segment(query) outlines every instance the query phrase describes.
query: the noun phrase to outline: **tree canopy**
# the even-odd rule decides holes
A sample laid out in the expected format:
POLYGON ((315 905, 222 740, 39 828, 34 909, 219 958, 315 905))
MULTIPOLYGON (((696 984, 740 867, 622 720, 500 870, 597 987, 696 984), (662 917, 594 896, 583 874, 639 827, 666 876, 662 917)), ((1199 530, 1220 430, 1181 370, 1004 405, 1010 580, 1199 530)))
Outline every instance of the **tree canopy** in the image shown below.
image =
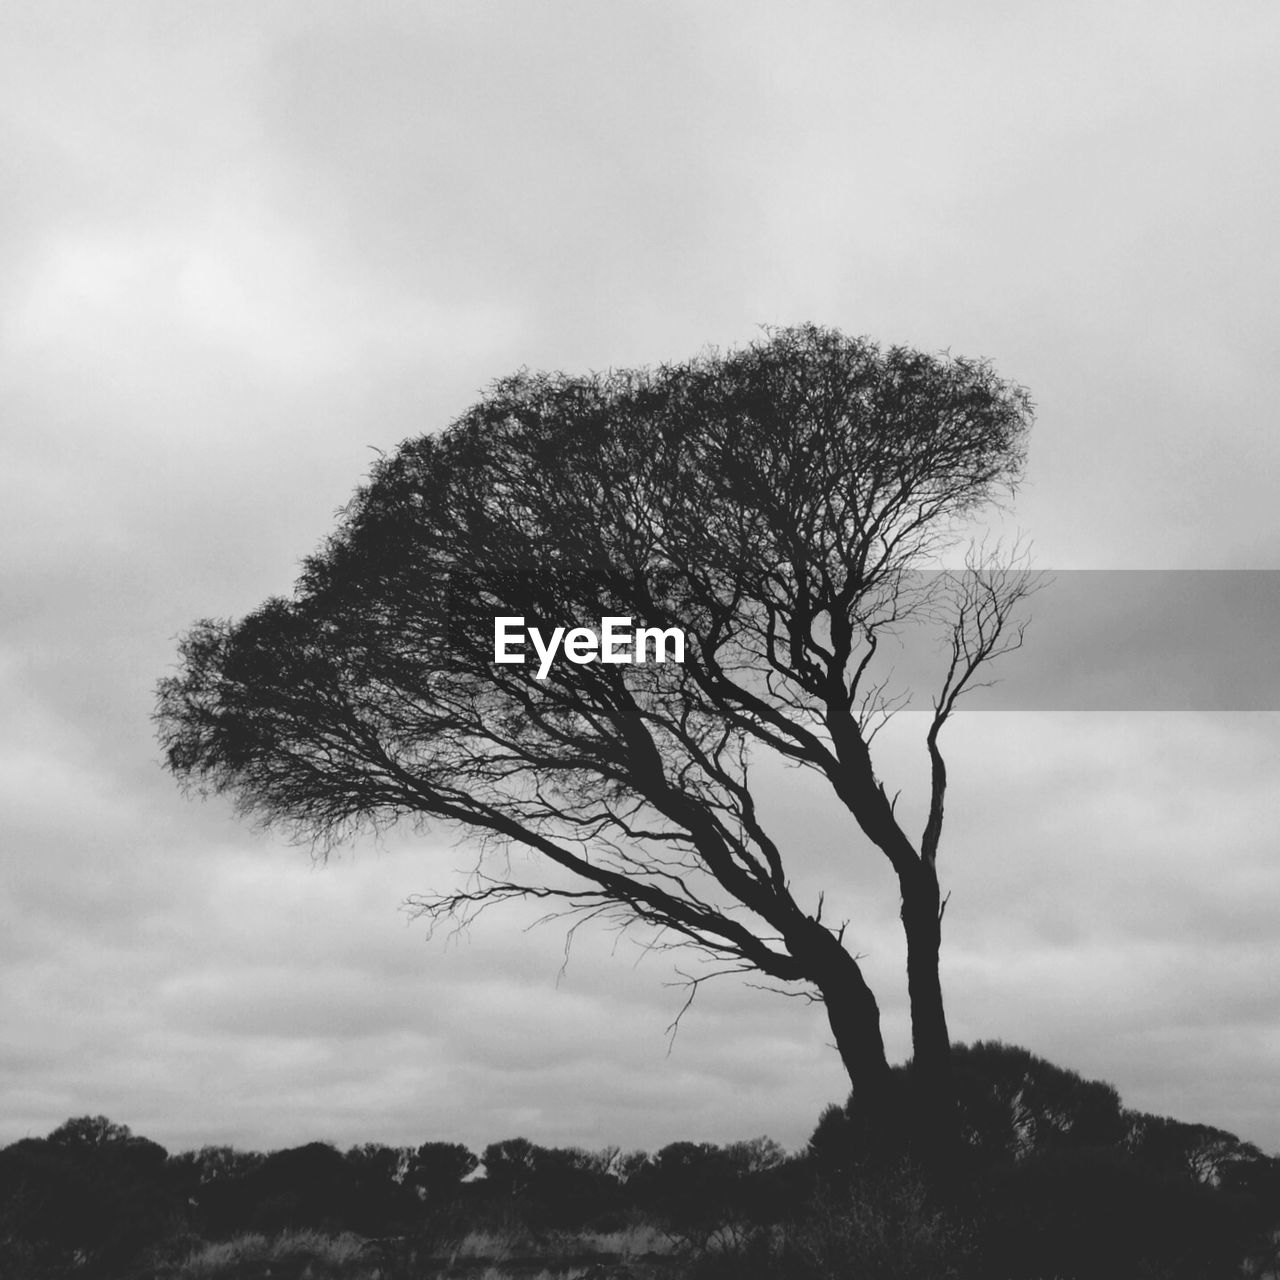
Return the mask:
POLYGON ((399 820, 437 819, 544 856, 548 875, 517 882, 503 863, 482 861, 472 881, 418 901, 430 918, 463 915, 509 897, 546 899, 555 910, 654 926, 663 940, 697 947, 722 968, 755 971, 820 996, 856 1092, 882 1100, 889 1079, 876 1004, 839 926, 793 895, 786 864, 791 833, 766 829, 749 772, 760 751, 817 773, 896 874, 902 894, 917 1063, 941 1091, 948 1042, 936 969, 942 908, 936 866, 947 780, 938 734, 981 666, 1022 639, 1012 616, 1027 579, 988 565, 963 573, 921 573, 1020 477, 1031 410, 1028 394, 980 361, 890 347, 807 325, 770 331, 755 345, 660 367, 577 376, 521 372, 502 380, 445 431, 411 440, 378 463, 322 549, 306 561, 292 598, 274 598, 241 621, 201 621, 181 642, 182 668, 159 686, 158 724, 168 768, 193 786, 234 796, 244 812, 326 841, 399 820), (883 637, 909 617, 944 619, 949 640, 926 740, 932 778, 926 825, 917 838, 905 832, 871 759, 872 738, 892 707, 872 660, 883 637), (495 663, 495 618, 518 617, 545 631, 616 617, 685 636, 683 662, 537 664, 495 663))

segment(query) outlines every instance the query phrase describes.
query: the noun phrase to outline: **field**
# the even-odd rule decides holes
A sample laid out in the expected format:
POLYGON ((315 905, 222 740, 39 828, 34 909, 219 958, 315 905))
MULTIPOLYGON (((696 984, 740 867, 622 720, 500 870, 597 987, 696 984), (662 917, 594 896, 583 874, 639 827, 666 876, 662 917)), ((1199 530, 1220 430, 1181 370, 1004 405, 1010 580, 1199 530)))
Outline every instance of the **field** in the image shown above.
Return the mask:
POLYGON ((454 1241, 416 1242, 406 1238, 364 1240, 350 1233, 330 1236, 314 1231, 288 1232, 272 1237, 259 1233, 246 1233, 226 1241, 199 1243, 181 1258, 156 1271, 177 1280, 371 1280, 563 1280, 673 1280, 688 1273, 693 1257, 687 1245, 650 1226, 610 1232, 555 1233, 537 1241, 521 1229, 473 1231, 454 1241))

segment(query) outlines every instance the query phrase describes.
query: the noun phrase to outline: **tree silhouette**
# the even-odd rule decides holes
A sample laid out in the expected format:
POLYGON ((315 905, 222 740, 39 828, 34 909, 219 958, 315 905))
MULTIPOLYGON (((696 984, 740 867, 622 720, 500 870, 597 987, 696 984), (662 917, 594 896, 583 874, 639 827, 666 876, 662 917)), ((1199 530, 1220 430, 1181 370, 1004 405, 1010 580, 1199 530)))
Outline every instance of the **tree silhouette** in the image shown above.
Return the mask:
POLYGON ((422 1144, 409 1154, 405 1174, 405 1182, 420 1190, 430 1203, 454 1193, 461 1182, 475 1171, 479 1163, 479 1158, 463 1144, 434 1141, 422 1144))
POLYGON ((472 882, 416 901, 430 920, 461 919, 512 897, 549 902, 552 912, 652 927, 655 944, 694 947, 713 963, 701 973, 753 972, 821 999, 865 1121, 878 1131, 895 1123, 877 1003, 839 925, 791 892, 786 834, 770 829, 757 803, 751 764, 765 755, 816 773, 897 875, 907 944, 918 1116, 925 1132, 950 1132, 949 1043, 938 969, 943 905, 936 866, 948 780, 938 735, 982 665, 1022 640, 1012 612, 1029 587, 1026 576, 975 563, 967 573, 923 573, 1019 475, 1031 407, 1023 389, 997 379, 987 363, 889 348, 811 326, 773 331, 754 346, 660 368, 578 377, 521 373, 502 381, 445 432, 410 441, 377 465, 325 547, 306 562, 292 600, 273 599, 240 622, 202 621, 183 640, 181 672, 159 685, 158 722, 168 768, 191 785, 236 796, 242 810, 322 842, 400 820, 444 819, 486 839, 472 882), (894 707, 874 660, 882 639, 909 620, 941 620, 948 641, 924 744, 932 767, 927 821, 918 840, 907 834, 872 762, 872 739, 894 707), (495 663, 495 617, 520 617, 543 632, 613 617, 686 637, 685 661, 495 663), (501 856, 513 845, 543 855, 545 876, 517 881, 501 856))
MULTIPOLYGON (((117 1267, 145 1244, 158 1238, 178 1208, 167 1174, 167 1151, 159 1144, 132 1134, 129 1128, 98 1115, 70 1119, 43 1139, 24 1139, 0 1151, 0 1243, 9 1239, 25 1241, 49 1258, 52 1274, 63 1274, 60 1264, 76 1254, 87 1272, 118 1274, 117 1267)), ((0 1272, 7 1263, 0 1248, 0 1272)))
POLYGON ((107 1117, 99 1115, 70 1118, 48 1135, 47 1141, 55 1146, 71 1151, 90 1151, 110 1147, 118 1147, 137 1141, 128 1126, 110 1121, 107 1117))
POLYGON ((487 1184, 498 1194, 514 1197, 522 1195, 532 1184, 536 1175, 539 1149, 526 1138, 517 1137, 490 1144, 484 1149, 481 1159, 487 1184))
POLYGON ((989 1159, 1016 1159, 1048 1148, 1117 1146, 1124 1140, 1126 1125, 1118 1093, 1109 1083, 1084 1078, 1077 1072, 1057 1066, 1023 1048, 994 1041, 980 1041, 968 1046, 956 1046, 953 1052, 954 1071, 963 1133, 968 1145, 989 1159))
POLYGON ((1171 1118, 1138 1112, 1126 1112, 1126 1148, 1138 1157, 1185 1173, 1195 1181, 1210 1186, 1218 1186, 1232 1181, 1233 1171, 1242 1166, 1255 1166, 1265 1158, 1258 1148, 1233 1134, 1209 1125, 1182 1122, 1171 1118))

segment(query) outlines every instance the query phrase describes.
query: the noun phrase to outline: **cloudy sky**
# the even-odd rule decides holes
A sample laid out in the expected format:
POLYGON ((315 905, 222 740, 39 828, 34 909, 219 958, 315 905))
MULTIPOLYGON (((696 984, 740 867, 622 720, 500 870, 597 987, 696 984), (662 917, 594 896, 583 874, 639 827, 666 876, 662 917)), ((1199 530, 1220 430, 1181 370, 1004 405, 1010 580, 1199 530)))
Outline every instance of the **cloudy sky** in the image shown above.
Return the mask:
MULTIPOLYGON (((6 0, 0 27, 0 1144, 97 1112, 176 1149, 214 1141, 263 1148, 307 1141, 531 1140, 651 1148, 681 1137, 722 1141, 764 1133, 795 1147, 846 1088, 819 1011, 733 983, 704 988, 672 1045, 665 1032, 683 999, 668 959, 583 931, 562 974, 564 932, 495 912, 461 938, 427 937, 400 906, 413 893, 450 884, 472 856, 448 831, 359 845, 319 868, 305 851, 245 828, 223 803, 186 800, 160 768, 148 715, 180 632, 199 616, 234 616, 285 590, 379 450, 449 423, 495 377, 523 366, 577 370, 655 362, 752 340, 760 325, 814 321, 883 340, 989 358, 1033 393, 1039 415, 1014 523, 1034 537, 1036 563, 1058 570, 1275 570, 1280 549, 1277 319, 1280 176, 1274 163, 1280 11, 1271 1, 1036 4, 816 2, 199 3, 6 0)), ((951 727, 945 982, 956 1037, 1001 1037, 1116 1085, 1129 1105, 1216 1124, 1280 1149, 1280 860, 1276 859, 1280 721, 1273 691, 1153 712, 1122 693, 1160 644, 1200 675, 1237 662, 1214 638, 1240 629, 1212 590, 1126 611, 1109 574, 1108 613, 1058 648, 1078 690, 1102 667, 1115 696, 961 716, 951 727)), ((791 778, 767 802, 794 835, 799 871, 841 907, 881 1002, 892 1057, 908 1053, 903 962, 888 871, 791 778)), ((908 713, 885 735, 885 777, 919 794, 922 725, 908 713)), ((1253 642, 1238 690, 1270 669, 1253 642)))

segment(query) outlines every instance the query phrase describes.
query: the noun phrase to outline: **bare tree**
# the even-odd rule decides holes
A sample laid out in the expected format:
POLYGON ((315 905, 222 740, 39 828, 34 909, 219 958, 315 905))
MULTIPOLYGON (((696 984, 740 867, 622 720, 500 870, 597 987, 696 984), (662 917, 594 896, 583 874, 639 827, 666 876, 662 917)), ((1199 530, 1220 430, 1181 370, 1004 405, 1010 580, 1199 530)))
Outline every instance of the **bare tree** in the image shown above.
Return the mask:
POLYGON ((273 599, 240 622, 202 621, 184 638, 180 673, 160 683, 157 719, 168 768, 198 789, 233 794, 244 812, 329 841, 367 826, 434 817, 482 835, 489 854, 517 845, 542 855, 547 874, 520 882, 502 858, 483 856, 470 883, 417 901, 430 919, 458 918, 512 897, 548 901, 551 911, 653 927, 657 945, 691 946, 713 962, 711 971, 753 972, 822 1000, 861 1112, 883 1131, 895 1116, 877 1003, 839 925, 823 920, 822 902, 798 902, 787 875, 788 834, 767 829, 753 790, 752 762, 766 753, 819 774, 899 879, 921 1116, 940 1134, 953 1123, 938 955, 943 907, 936 866, 947 784, 938 735, 979 670, 1021 639, 1011 617, 1028 581, 1018 572, 921 573, 1019 478, 1031 409, 1025 390, 998 379, 985 362, 919 354, 809 326, 770 332, 754 346, 662 368, 577 377, 521 373, 502 381, 445 432, 412 440, 378 464, 324 548, 306 563, 292 600, 273 599), (872 762, 872 738, 894 706, 873 662, 882 638, 909 619, 946 619, 949 658, 925 741, 933 772, 927 823, 918 842, 904 831, 872 762), (684 662, 495 662, 495 617, 519 617, 540 631, 613 617, 685 636, 684 662))

